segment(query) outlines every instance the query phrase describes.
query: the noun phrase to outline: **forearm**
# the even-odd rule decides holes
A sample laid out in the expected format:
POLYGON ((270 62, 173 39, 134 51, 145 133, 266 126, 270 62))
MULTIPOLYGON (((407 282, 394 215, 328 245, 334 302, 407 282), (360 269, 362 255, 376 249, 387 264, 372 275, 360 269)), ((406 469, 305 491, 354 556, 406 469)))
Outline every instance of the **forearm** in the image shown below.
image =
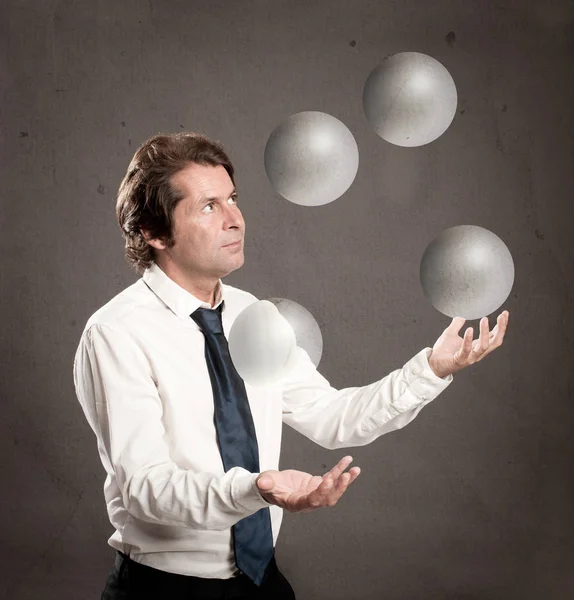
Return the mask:
POLYGON ((449 385, 453 378, 439 379, 430 369, 427 358, 428 348, 417 354, 400 369, 394 371, 380 380, 366 386, 336 390, 314 369, 304 364, 306 359, 302 357, 301 379, 288 382, 284 394, 284 406, 283 421, 307 437, 326 448, 331 449, 366 445, 386 433, 402 428, 413 420, 424 407, 449 385), (305 400, 304 392, 308 392, 309 399, 305 400))
POLYGON ((241 519, 269 505, 257 489, 255 481, 259 474, 253 474, 238 466, 220 476, 210 473, 196 473, 178 468, 173 464, 162 464, 139 469, 122 485, 122 494, 125 507, 132 515, 141 520, 154 523, 183 526, 199 529, 221 530, 229 528, 241 519))

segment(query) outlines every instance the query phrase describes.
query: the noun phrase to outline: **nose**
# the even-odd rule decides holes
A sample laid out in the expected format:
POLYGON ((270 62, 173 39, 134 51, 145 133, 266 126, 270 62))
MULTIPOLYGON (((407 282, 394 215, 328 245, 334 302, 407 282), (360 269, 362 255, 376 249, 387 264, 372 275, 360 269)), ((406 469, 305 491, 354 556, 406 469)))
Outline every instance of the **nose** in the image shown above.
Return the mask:
POLYGON ((227 206, 224 215, 224 224, 225 228, 237 227, 241 228, 243 226, 244 222, 240 209, 236 206, 227 206))

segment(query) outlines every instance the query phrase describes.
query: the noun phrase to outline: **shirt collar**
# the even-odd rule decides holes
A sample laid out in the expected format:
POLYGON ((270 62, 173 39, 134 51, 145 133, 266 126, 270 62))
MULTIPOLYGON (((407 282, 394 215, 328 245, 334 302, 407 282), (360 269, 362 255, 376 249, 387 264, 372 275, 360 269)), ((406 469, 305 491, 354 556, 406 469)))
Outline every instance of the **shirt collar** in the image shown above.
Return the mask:
POLYGON ((208 303, 202 301, 187 291, 165 274, 157 264, 153 262, 150 267, 145 270, 142 277, 147 286, 177 315, 182 318, 188 319, 193 312, 199 307, 214 309, 218 307, 223 301, 223 286, 221 280, 217 281, 215 296, 215 304, 213 307, 208 303))

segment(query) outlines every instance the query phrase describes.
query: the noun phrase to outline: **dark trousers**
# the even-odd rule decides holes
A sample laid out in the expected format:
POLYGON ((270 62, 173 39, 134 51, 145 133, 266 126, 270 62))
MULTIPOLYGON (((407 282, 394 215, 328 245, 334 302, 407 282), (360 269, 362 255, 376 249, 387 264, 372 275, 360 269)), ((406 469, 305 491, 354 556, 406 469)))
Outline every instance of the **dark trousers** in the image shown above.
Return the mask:
POLYGON ((117 552, 114 567, 108 577, 105 588, 101 596, 101 600, 232 600, 297 600, 292 587, 278 569, 274 557, 268 566, 261 586, 257 587, 248 577, 242 574, 230 579, 209 579, 170 573, 137 563, 121 552, 117 552))

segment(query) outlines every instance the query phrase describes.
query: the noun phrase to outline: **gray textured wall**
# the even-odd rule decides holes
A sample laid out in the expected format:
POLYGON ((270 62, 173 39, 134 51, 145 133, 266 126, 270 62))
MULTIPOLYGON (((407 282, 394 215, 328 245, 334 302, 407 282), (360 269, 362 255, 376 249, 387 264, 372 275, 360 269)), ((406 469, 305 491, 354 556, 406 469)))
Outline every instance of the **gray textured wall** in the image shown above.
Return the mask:
MULTIPOLYGON (((278 562, 302 600, 448 599, 563 600, 574 595, 574 563, 573 312, 574 245, 572 241, 574 142, 574 8, 571 1, 318 1, 141 1, 3 0, 0 22, 1 315, 1 391, 0 598, 13 600, 98 598, 113 560, 102 488, 104 477, 94 439, 73 393, 72 362, 83 326, 91 313, 138 277, 123 260, 122 240, 114 216, 115 191, 138 144, 158 132, 195 130, 222 141, 235 164, 247 234, 245 266, 225 280, 260 297, 288 297, 312 311, 322 329, 325 347, 319 370, 336 387, 368 384, 400 366, 425 345, 431 346, 450 321, 428 303, 418 284, 418 263, 429 241, 445 228, 462 224, 485 226, 503 239, 513 254, 517 274, 513 291, 503 307, 511 311, 506 343, 485 361, 455 376, 453 384, 408 427, 351 452, 363 473, 336 507, 304 515, 286 514, 277 550, 278 562), (367 75, 388 54, 409 50, 427 53, 446 65, 458 86, 459 108, 451 128, 431 145, 410 149, 392 146, 374 135, 362 113, 361 94, 367 75), (353 133, 360 149, 359 173, 347 194, 327 206, 308 208, 291 204, 274 193, 264 172, 263 153, 269 133, 291 114, 306 110, 324 111, 343 121, 353 133)), ((346 453, 326 451, 286 427, 280 467, 320 473, 346 453)))

